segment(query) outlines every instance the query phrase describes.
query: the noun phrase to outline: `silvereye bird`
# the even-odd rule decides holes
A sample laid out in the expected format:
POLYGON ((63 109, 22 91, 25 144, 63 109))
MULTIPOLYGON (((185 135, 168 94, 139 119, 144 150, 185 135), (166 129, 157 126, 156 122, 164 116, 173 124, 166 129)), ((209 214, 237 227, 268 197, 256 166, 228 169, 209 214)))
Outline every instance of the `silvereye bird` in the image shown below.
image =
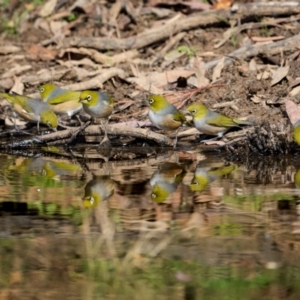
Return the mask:
POLYGON ((60 160, 45 160, 44 164, 41 169, 41 173, 43 176, 57 180, 61 180, 62 177, 68 177, 76 175, 82 172, 82 168, 77 164, 72 163, 68 161, 60 160))
POLYGON ((299 168, 294 176, 294 181, 297 188, 300 188, 300 170, 299 168))
POLYGON ((166 200, 169 196, 171 194, 176 191, 177 187, 182 181, 186 173, 185 169, 181 166, 177 164, 173 163, 165 163, 153 174, 150 180, 150 185, 152 186, 151 197, 154 202, 160 203, 166 200))
POLYGON ((170 103, 168 101, 164 96, 160 95, 150 95, 147 100, 150 106, 149 113, 148 111, 148 116, 153 125, 154 125, 160 129, 167 131, 172 131, 176 130, 174 145, 175 149, 177 142, 177 137, 178 129, 186 120, 185 116, 173 105, 170 103))
POLYGON ((225 166, 215 169, 208 169, 200 166, 196 168, 193 179, 189 185, 190 189, 195 192, 197 192, 195 191, 201 192, 206 189, 207 186, 212 182, 217 179, 229 174, 237 168, 235 165, 227 165, 229 166, 225 166))
POLYGON ((34 123, 37 123, 37 129, 39 132, 39 124, 41 123, 56 131, 58 124, 58 120, 57 116, 50 108, 47 104, 37 99, 28 98, 28 97, 20 95, 12 95, 5 93, 0 94, 8 101, 15 112, 21 117, 27 121, 34 123))
POLYGON ((39 88, 40 95, 43 101, 49 104, 51 108, 55 113, 59 115, 66 114, 71 117, 81 110, 83 104, 79 103, 80 91, 66 90, 52 84, 43 84, 39 88))
POLYGON ((300 144, 300 120, 298 121, 294 124, 293 134, 293 138, 299 146, 300 144))
POLYGON ((108 140, 107 133, 107 125, 110 117, 113 111, 113 109, 114 99, 106 93, 99 92, 95 91, 86 90, 81 92, 79 101, 82 103, 84 111, 88 114, 93 118, 100 118, 102 126, 103 126, 102 121, 102 119, 106 119, 104 126, 105 137, 101 143, 102 143, 107 140, 108 140))
POLYGON ((85 193, 83 199, 82 197, 84 207, 87 208, 93 208, 97 206, 101 201, 108 200, 114 193, 115 182, 108 176, 100 176, 96 178, 89 181, 85 187, 85 193))
POLYGON ((228 117, 219 113, 212 111, 207 108, 202 104, 198 104, 196 103, 191 105, 187 109, 187 111, 192 114, 195 127, 201 132, 208 135, 217 135, 217 138, 221 138, 226 131, 233 127, 238 127, 241 125, 253 125, 253 123, 251 122, 228 117))

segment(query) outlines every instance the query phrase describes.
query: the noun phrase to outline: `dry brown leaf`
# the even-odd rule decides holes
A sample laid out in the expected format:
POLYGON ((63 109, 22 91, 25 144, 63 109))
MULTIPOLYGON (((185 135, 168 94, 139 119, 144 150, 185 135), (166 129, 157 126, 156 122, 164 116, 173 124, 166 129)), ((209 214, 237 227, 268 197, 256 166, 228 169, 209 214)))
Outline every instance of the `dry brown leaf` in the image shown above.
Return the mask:
POLYGON ((194 10, 208 10, 212 8, 212 6, 210 5, 197 0, 186 1, 170 0, 151 0, 147 1, 147 6, 156 6, 160 5, 167 6, 172 6, 180 4, 187 6, 191 9, 194 10))
POLYGON ((194 74, 194 71, 185 70, 181 69, 175 69, 170 71, 162 72, 163 73, 154 72, 150 73, 146 78, 148 78, 150 83, 158 88, 162 88, 168 85, 169 83, 174 82, 180 77, 184 77, 187 78, 194 74))
POLYGON ((57 51, 53 49, 48 49, 38 44, 33 44, 27 51, 28 56, 33 60, 38 60, 47 61, 52 60, 56 57, 57 53, 57 51))
POLYGON ((3 45, 5 46, 0 46, 0 54, 4 54, 4 55, 17 52, 21 51, 21 48, 13 45, 3 45))
POLYGON ((300 111, 298 107, 293 101, 288 98, 286 98, 285 101, 286 111, 288 116, 290 120, 293 125, 299 120, 300 120, 300 111))
POLYGON ((204 142, 204 144, 209 145, 213 145, 224 146, 226 143, 223 141, 212 140, 212 141, 207 140, 207 141, 204 142))
POLYGON ((263 79, 265 80, 271 77, 272 76, 271 71, 268 71, 266 70, 261 73, 257 74, 257 80, 261 80, 263 79))
POLYGON ((113 127, 121 127, 126 126, 136 128, 144 127, 149 126, 150 126, 153 124, 149 121, 141 121, 134 120, 126 122, 121 122, 110 125, 113 127))
POLYGON ((13 82, 12 78, 4 78, 6 79, 1 79, 0 82, 0 88, 4 90, 8 90, 12 88, 13 84, 13 82))
POLYGON ((85 81, 80 82, 76 83, 70 84, 63 86, 63 88, 68 89, 78 90, 93 89, 98 89, 96 88, 102 89, 103 87, 103 83, 112 78, 116 76, 117 76, 125 80, 127 74, 125 73, 123 69, 117 68, 110 68, 102 72, 98 75, 85 81))
POLYGON ((214 69, 213 72, 212 78, 212 82, 215 82, 221 75, 222 69, 224 68, 225 62, 225 57, 222 57, 222 58, 218 63, 214 69))
POLYGON ((42 17, 46 17, 52 14, 56 6, 57 2, 57 0, 48 0, 43 6, 40 11, 39 14, 42 17))
POLYGON ((290 96, 296 96, 299 92, 300 94, 300 86, 296 86, 296 87, 292 89, 289 93, 290 96))
POLYGON ((3 78, 5 78, 12 77, 12 76, 21 74, 21 73, 29 70, 33 68, 31 67, 33 66, 27 65, 22 66, 17 64, 15 65, 13 66, 15 67, 10 68, 10 70, 3 74, 2 77, 3 78))
POLYGON ((182 131, 178 133, 178 137, 194 136, 200 134, 200 132, 195 128, 189 128, 189 129, 182 131))
POLYGON ((285 39, 285 37, 283 36, 279 36, 267 37, 263 37, 251 36, 250 39, 255 42, 264 42, 275 41, 285 39))
MULTIPOLYGON (((76 60, 70 60, 66 61, 62 60, 55 60, 61 65, 63 65, 69 68, 73 68, 71 67, 76 66, 82 65, 81 66, 87 65, 85 66, 90 66, 96 69, 98 66, 93 61, 88 58, 82 58, 84 59, 76 60)), ((99 67, 101 68, 100 65, 99 67)))
POLYGON ((194 61, 194 68, 193 68, 196 75, 197 81, 197 85, 195 85, 195 86, 200 88, 201 87, 208 85, 210 81, 205 76, 206 71, 205 64, 203 61, 196 58, 194 61))
POLYGON ((155 15, 160 18, 166 18, 170 16, 173 12, 172 10, 167 8, 151 7, 143 7, 140 14, 143 15, 151 14, 155 15))
POLYGON ((254 58, 249 62, 249 71, 257 71, 257 65, 254 58))
POLYGON ((90 71, 83 68, 77 67, 72 67, 72 68, 76 73, 77 74, 76 76, 78 80, 79 81, 80 81, 84 79, 89 77, 93 77, 98 75, 102 73, 103 71, 104 70, 100 68, 95 71, 90 71))
POLYGON ((222 9, 230 7, 234 1, 235 0, 218 0, 216 4, 214 5, 213 6, 214 9, 222 9))
POLYGON ((180 1, 180 3, 187 6, 192 10, 208 10, 212 9, 212 6, 206 3, 204 3, 198 0, 193 0, 191 1, 180 1))
MULTIPOLYGON (((129 78, 127 79, 129 82, 133 82, 140 86, 143 89, 148 92, 156 94, 162 94, 164 90, 164 88, 168 86, 169 83, 174 82, 180 77, 184 77, 187 78, 194 74, 194 71, 190 71, 181 69, 174 69, 176 70, 167 71, 162 73, 154 72, 150 73, 146 76, 143 74, 139 74, 138 76, 129 78)), ((132 65, 132 69, 136 71, 133 73, 139 73, 139 71, 132 65)))
POLYGON ((293 80, 292 81, 289 86, 290 90, 291 89, 299 85, 300 83, 300 78, 298 77, 293 80))
POLYGON ((287 76, 289 70, 289 66, 284 66, 286 67, 279 67, 274 73, 272 78, 271 85, 272 86, 280 82, 281 80, 287 76))
POLYGON ((148 78, 144 77, 129 77, 131 78, 126 78, 127 81, 133 83, 137 84, 143 90, 153 94, 161 94, 163 93, 163 89, 156 87, 153 83, 152 85, 148 78))
POLYGON ((20 77, 14 76, 14 84, 11 90, 13 92, 17 94, 22 95, 24 90, 24 84, 22 82, 22 77, 20 77))
POLYGON ((18 118, 14 119, 13 119, 10 117, 6 117, 4 121, 5 123, 5 127, 7 128, 11 128, 15 127, 15 123, 17 125, 19 129, 21 129, 25 126, 27 122, 18 118))
POLYGON ((83 10, 86 14, 94 13, 98 10, 95 7, 95 3, 92 2, 94 1, 81 0, 77 0, 69 9, 69 11, 73 11, 74 9, 79 8, 83 10))
POLYGON ((255 95, 250 98, 253 102, 257 104, 262 102, 263 101, 263 97, 258 95, 255 95))
POLYGON ((50 23, 49 21, 50 30, 52 34, 57 34, 61 32, 62 32, 62 31, 68 23, 65 21, 51 21, 50 23))

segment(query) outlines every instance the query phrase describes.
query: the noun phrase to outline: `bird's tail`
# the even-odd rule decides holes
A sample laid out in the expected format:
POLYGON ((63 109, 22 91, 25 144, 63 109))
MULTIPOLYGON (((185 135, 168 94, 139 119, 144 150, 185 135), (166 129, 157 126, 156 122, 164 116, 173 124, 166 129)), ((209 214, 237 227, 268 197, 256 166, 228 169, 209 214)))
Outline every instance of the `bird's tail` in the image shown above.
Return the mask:
POLYGON ((233 119, 234 122, 238 125, 252 126, 255 125, 254 123, 246 120, 233 119))
POLYGON ((7 93, 0 93, 0 96, 4 98, 6 100, 11 104, 13 104, 15 100, 15 97, 14 96, 7 93))

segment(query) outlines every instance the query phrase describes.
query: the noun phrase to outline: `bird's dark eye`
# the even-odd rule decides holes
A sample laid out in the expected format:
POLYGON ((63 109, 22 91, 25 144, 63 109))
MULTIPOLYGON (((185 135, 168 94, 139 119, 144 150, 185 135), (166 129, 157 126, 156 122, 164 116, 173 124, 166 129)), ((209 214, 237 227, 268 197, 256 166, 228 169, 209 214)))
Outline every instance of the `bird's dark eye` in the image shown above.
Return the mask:
POLYGON ((90 101, 92 97, 90 96, 92 95, 88 95, 86 98, 87 101, 90 101))
POLYGON ((156 194, 152 193, 151 196, 152 198, 156 198, 156 194))
POLYGON ((191 113, 194 114, 198 111, 195 110, 192 110, 191 113))
POLYGON ((149 101, 150 104, 154 103, 154 99, 152 98, 150 98, 149 101))
POLYGON ((39 89, 40 93, 42 93, 46 90, 42 87, 39 89))
POLYGON ((193 181, 192 184, 197 185, 198 185, 198 182, 197 181, 193 181))

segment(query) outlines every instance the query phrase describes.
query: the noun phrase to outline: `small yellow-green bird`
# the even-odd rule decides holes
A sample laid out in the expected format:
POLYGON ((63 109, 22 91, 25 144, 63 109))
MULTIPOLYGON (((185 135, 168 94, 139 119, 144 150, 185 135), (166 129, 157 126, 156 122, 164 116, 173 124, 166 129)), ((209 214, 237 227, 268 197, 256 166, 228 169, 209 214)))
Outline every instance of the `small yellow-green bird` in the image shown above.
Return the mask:
POLYGON ((153 174, 150 180, 150 184, 152 188, 151 195, 152 200, 158 203, 165 201, 173 192, 175 192, 178 186, 182 181, 186 173, 185 169, 181 166, 177 164, 173 163, 166 163, 161 165, 159 169, 153 174))
POLYGON ((44 161, 44 165, 42 166, 41 171, 42 176, 56 180, 61 180, 62 177, 66 177, 70 178, 71 176, 75 176, 81 174, 82 170, 82 168, 77 164, 72 163, 68 161, 60 160, 51 160, 45 159, 44 161))
POLYGON ((113 111, 113 105, 115 102, 113 98, 108 94, 106 93, 88 90, 85 90, 81 92, 79 100, 82 103, 84 111, 88 114, 93 118, 99 118, 101 122, 101 125, 104 126, 104 130, 105 136, 101 143, 108 140, 107 131, 107 125, 110 117, 113 111), (102 119, 106 119, 106 121, 104 125, 102 123, 102 119))
POLYGON ((294 124, 293 134, 293 138, 299 146, 300 144, 300 120, 298 121, 294 124))
POLYGON ((20 95, 11 95, 6 93, 2 93, 1 96, 8 101, 14 111, 22 118, 29 122, 37 124, 37 129, 39 132, 39 124, 41 123, 56 131, 58 124, 58 120, 57 116, 50 108, 47 104, 37 99, 28 98, 28 97, 20 95))
POLYGON ((82 109, 82 105, 79 101, 81 91, 66 90, 52 84, 43 84, 39 88, 40 95, 43 101, 49 104, 51 108, 55 113, 59 115, 66 114, 71 117, 77 113, 82 109))
POLYGON ((198 165, 195 171, 194 176, 189 186, 192 191, 197 192, 195 191, 201 192, 206 189, 207 186, 212 182, 217 179, 229 174, 238 168, 234 165, 227 165, 229 166, 225 166, 215 169, 208 169, 198 165))
POLYGON ((86 184, 84 197, 82 198, 84 207, 87 208, 94 208, 102 201, 107 200, 114 194, 115 182, 108 176, 100 176, 94 179, 93 179, 86 184))
POLYGON ((160 129, 167 131, 176 131, 176 135, 174 143, 174 148, 176 147, 177 141, 177 135, 178 129, 186 120, 184 114, 182 113, 163 96, 161 95, 150 95, 147 100, 150 106, 149 113, 148 111, 148 116, 153 125, 154 125, 160 129))
POLYGON ((300 169, 298 169, 294 176, 294 182, 296 187, 299 188, 300 188, 300 169))
POLYGON ((253 125, 253 123, 251 122, 228 117, 219 113, 210 110, 204 105, 199 103, 195 103, 187 107, 187 111, 192 114, 194 124, 197 129, 202 133, 209 135, 217 135, 217 138, 221 138, 226 131, 233 127, 238 127, 241 125, 253 125))

